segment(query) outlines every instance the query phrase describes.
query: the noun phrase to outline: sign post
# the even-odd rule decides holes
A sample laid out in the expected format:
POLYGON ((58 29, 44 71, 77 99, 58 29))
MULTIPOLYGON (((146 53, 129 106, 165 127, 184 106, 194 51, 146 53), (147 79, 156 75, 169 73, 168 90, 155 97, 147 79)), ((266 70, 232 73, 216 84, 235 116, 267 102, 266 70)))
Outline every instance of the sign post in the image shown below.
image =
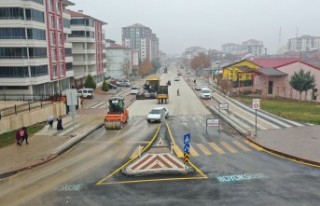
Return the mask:
POLYGON ((260 99, 252 99, 252 107, 255 111, 255 135, 253 136, 257 137, 257 112, 259 108, 260 110, 260 99))
POLYGON ((186 134, 184 136, 184 149, 183 147, 184 153, 184 161, 186 169, 187 169, 186 163, 189 163, 189 159, 190 153, 189 154, 190 146, 191 137, 190 133, 186 134))
POLYGON ((76 108, 75 108, 78 103, 77 100, 77 91, 74 89, 68 89, 67 91, 66 89, 67 103, 68 107, 69 105, 69 109, 73 122, 73 136, 74 134, 74 121, 76 112, 76 108))
POLYGON ((220 126, 219 122, 219 119, 217 118, 207 118, 206 121, 206 133, 207 131, 207 127, 218 127, 218 130, 220 134, 221 132, 220 126))

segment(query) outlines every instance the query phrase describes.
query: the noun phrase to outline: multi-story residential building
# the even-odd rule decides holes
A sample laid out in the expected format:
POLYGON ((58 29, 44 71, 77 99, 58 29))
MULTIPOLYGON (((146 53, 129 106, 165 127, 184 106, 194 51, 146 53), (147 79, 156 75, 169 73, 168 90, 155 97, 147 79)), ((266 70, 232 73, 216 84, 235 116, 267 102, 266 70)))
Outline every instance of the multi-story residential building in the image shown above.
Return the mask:
POLYGON ((132 49, 124 46, 113 43, 108 47, 106 47, 106 54, 108 63, 107 70, 107 74, 112 77, 115 78, 127 78, 127 80, 132 73, 132 68, 133 60, 132 49))
POLYGON ((70 15, 65 9, 68 5, 75 5, 67 0, 12 0, 8 1, 0 1, 0 76, 0 94, 10 94, 49 95, 62 92, 64 90, 70 88, 70 80, 73 75, 71 51, 71 44, 66 43, 67 34, 71 32, 70 27, 70 15))
POLYGON ((222 47, 222 52, 230 54, 237 55, 242 54, 243 50, 242 52, 242 46, 240 44, 232 43, 225 43, 227 44, 223 44, 222 47))
POLYGON ((296 38, 292 38, 288 40, 288 49, 289 51, 300 52, 310 51, 313 50, 320 49, 320 37, 317 37, 308 35, 304 35, 296 38))
POLYGON ((241 44, 243 45, 241 45, 243 50, 247 53, 249 53, 255 56, 259 56, 265 54, 264 49, 263 43, 262 41, 258 41, 253 39, 249 39, 251 40, 245 41, 241 44))
POLYGON ((107 24, 105 22, 84 14, 83 11, 70 11, 71 17, 71 34, 69 34, 69 40, 72 44, 73 65, 74 73, 74 87, 79 88, 83 87, 86 78, 89 74, 95 79, 97 83, 103 81, 106 70, 106 60, 104 57, 104 31, 102 26, 107 24))
POLYGON ((149 27, 144 26, 140 24, 135 24, 130 26, 122 28, 122 44, 126 47, 128 47, 137 50, 139 55, 139 59, 142 61, 147 60, 151 62, 154 58, 158 58, 159 46, 159 40, 149 27))

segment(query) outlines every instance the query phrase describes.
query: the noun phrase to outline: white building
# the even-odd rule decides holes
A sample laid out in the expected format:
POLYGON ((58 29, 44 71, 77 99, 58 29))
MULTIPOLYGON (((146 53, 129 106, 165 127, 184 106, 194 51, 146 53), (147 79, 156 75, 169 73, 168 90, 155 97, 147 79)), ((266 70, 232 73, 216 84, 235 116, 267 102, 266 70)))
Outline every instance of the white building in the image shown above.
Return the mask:
POLYGON ((97 83, 103 81, 106 70, 106 61, 104 51, 104 47, 105 42, 104 37, 104 31, 102 27, 106 23, 100 20, 94 18, 90 16, 86 15, 81 11, 70 11, 71 17, 71 33, 69 36, 69 40, 72 44, 73 65, 74 71, 74 87, 79 88, 83 87, 86 78, 89 74, 95 79, 97 83))
POLYGON ((71 49, 71 44, 67 43, 67 34, 71 33, 70 26, 70 15, 65 9, 68 5, 75 5, 67 0, 0 0, 0 7, 0 94, 33 95, 51 95, 55 93, 59 93, 66 89, 70 88, 70 80, 73 75, 71 49))
MULTIPOLYGON (((108 62, 107 63, 107 75, 114 78, 124 78, 129 79, 132 73, 133 63, 133 62, 137 62, 137 60, 132 58, 134 57, 132 50, 133 49, 124 46, 113 43, 108 47, 106 47, 106 57, 108 62)), ((137 58, 137 55, 134 56, 137 58)))
POLYGON ((247 53, 249 53, 253 55, 254 56, 258 56, 263 55, 265 54, 263 42, 262 41, 258 41, 253 39, 249 39, 251 40, 245 41, 242 43, 242 49, 247 53))
POLYGON ((300 52, 309 51, 313 50, 320 49, 320 37, 317 37, 308 35, 304 35, 296 38, 292 38, 288 40, 288 50, 291 51, 300 52))

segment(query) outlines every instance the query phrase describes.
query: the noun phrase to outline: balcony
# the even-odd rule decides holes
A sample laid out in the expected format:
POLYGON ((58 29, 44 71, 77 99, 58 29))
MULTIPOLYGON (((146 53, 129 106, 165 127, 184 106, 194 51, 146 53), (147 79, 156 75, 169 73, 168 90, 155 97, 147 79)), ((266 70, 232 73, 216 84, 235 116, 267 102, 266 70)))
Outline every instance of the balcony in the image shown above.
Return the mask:
POLYGON ((74 60, 73 63, 73 65, 77 66, 86 65, 95 65, 96 63, 96 61, 94 60, 87 60, 89 61, 82 60, 78 61, 80 60, 74 60))

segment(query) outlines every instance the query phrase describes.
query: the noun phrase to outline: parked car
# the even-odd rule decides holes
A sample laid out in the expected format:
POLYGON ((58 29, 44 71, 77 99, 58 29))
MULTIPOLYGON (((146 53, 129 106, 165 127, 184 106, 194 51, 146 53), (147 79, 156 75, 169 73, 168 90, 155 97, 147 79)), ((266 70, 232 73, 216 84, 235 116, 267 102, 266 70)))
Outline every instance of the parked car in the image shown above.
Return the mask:
POLYGON ((130 95, 131 94, 132 94, 136 95, 140 93, 140 87, 138 86, 135 86, 131 87, 130 95))
POLYGON ((83 88, 79 90, 78 89, 78 94, 80 97, 87 98, 93 98, 94 96, 94 89, 90 88, 83 88))
POLYGON ((167 108, 163 107, 156 107, 151 110, 147 116, 147 121, 148 123, 155 122, 159 122, 159 123, 163 120, 168 118, 169 116, 169 112, 167 108))
POLYGON ((116 82, 116 85, 120 87, 130 87, 130 81, 128 80, 122 79, 124 80, 120 80, 116 82))
POLYGON ((205 87, 201 89, 200 97, 203 99, 211 99, 212 97, 211 90, 208 88, 205 87))
POLYGON ((195 90, 200 91, 201 90, 201 86, 200 85, 196 85, 195 88, 195 90))
POLYGON ((180 81, 180 77, 178 75, 176 78, 175 76, 175 81, 180 81))
POLYGON ((109 89, 117 89, 117 86, 114 84, 109 82, 108 85, 109 89))

